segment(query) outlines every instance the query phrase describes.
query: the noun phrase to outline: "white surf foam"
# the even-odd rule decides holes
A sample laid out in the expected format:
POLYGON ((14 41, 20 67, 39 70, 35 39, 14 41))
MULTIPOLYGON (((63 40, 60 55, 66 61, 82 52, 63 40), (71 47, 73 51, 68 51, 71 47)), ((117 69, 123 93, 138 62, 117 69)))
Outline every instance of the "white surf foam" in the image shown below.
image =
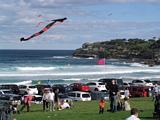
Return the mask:
POLYGON ((146 65, 138 63, 130 63, 130 66, 139 67, 147 67, 149 65, 146 65))
POLYGON ((40 71, 53 70, 57 68, 54 67, 16 67, 17 70, 26 71, 40 71))
POLYGON ((68 58, 70 56, 54 56, 51 58, 61 59, 68 58))

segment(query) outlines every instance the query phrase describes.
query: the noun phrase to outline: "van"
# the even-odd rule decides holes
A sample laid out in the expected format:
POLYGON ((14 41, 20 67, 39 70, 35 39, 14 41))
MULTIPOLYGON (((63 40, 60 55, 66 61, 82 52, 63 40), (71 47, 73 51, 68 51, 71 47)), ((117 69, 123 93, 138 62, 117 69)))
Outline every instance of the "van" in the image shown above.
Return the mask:
POLYGON ((86 92, 76 91, 72 92, 70 92, 68 93, 68 97, 75 101, 91 101, 91 97, 90 93, 86 92))

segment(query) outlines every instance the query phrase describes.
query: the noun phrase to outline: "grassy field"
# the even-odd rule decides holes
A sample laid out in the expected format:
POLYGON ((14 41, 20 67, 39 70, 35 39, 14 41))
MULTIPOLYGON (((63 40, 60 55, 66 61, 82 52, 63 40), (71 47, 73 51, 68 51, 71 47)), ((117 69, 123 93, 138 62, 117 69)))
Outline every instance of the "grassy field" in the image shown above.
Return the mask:
MULTIPOLYGON (((76 120, 123 120, 130 115, 130 112, 123 111, 119 111, 115 113, 107 112, 107 109, 109 109, 109 104, 107 101, 104 114, 98 114, 98 101, 92 101, 90 102, 74 102, 74 106, 72 109, 68 109, 59 111, 49 112, 43 112, 42 109, 42 105, 38 105, 32 104, 31 111, 32 112, 25 112, 27 111, 22 112, 19 114, 17 114, 17 120, 73 120, 71 119, 76 120)), ((131 107, 135 107, 141 110, 143 110, 143 112, 140 112, 140 119, 143 120, 153 120, 152 117, 153 110, 154 108, 154 104, 151 98, 132 98, 130 101, 131 107)))

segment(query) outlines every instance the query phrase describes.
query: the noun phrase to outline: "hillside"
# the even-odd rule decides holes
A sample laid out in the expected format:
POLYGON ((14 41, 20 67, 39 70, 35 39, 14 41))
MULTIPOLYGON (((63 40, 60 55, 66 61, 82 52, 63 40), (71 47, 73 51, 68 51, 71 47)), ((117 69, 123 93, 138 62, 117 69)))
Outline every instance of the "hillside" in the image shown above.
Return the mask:
POLYGON ((91 43, 84 43, 81 48, 76 49, 74 53, 73 52, 73 56, 78 57, 94 57, 112 59, 125 59, 130 60, 134 62, 139 62, 150 65, 151 66, 160 64, 160 39, 156 40, 155 39, 155 38, 147 40, 143 39, 139 39, 138 38, 134 39, 116 39, 108 41, 99 42, 91 43))

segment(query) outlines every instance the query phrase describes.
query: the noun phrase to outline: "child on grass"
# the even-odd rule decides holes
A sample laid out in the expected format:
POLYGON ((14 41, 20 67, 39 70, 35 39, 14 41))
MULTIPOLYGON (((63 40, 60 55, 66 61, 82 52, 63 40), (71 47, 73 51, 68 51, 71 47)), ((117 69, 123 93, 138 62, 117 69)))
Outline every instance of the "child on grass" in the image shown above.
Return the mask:
POLYGON ((103 114, 105 105, 105 101, 104 98, 101 98, 99 102, 99 114, 103 114))

